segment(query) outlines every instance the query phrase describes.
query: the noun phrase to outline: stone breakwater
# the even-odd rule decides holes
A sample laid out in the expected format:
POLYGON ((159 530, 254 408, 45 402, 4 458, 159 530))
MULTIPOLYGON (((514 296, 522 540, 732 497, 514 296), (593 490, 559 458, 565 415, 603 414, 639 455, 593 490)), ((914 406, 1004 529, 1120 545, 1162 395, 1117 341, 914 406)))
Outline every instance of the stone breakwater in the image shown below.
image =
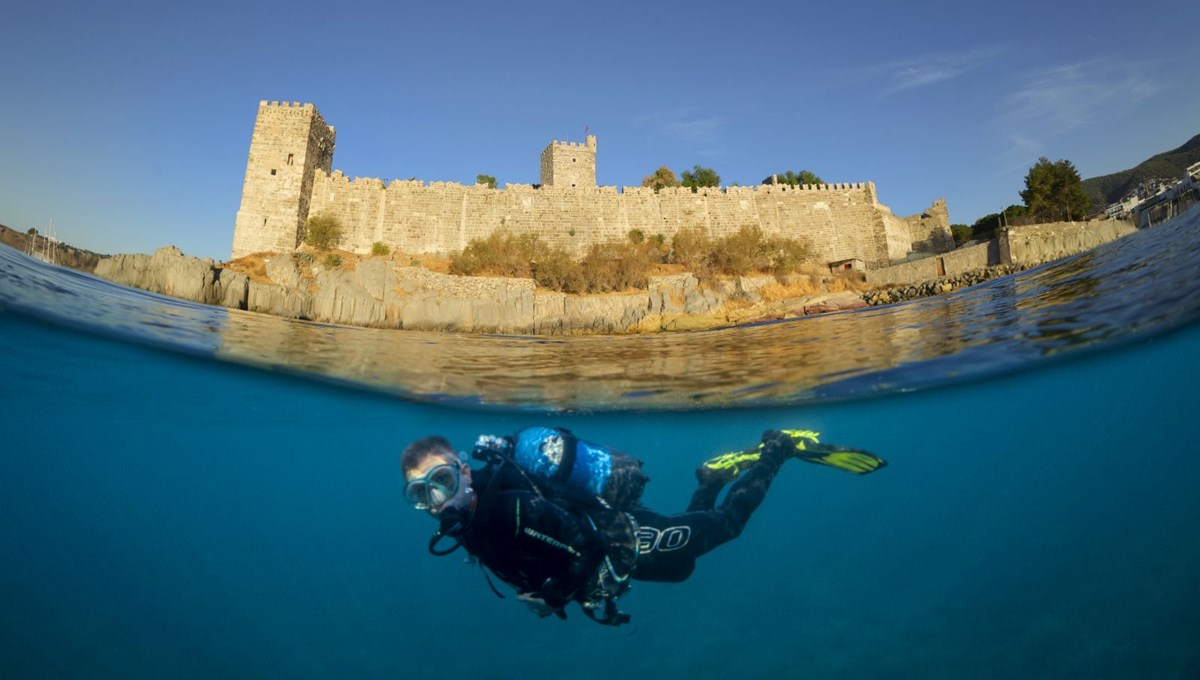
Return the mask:
POLYGON ((361 260, 352 267, 326 268, 309 265, 289 255, 274 256, 265 262, 265 282, 206 259, 187 256, 171 245, 148 255, 120 255, 100 260, 95 274, 115 282, 189 300, 291 318, 367 327, 518 334, 612 334, 702 329, 866 307, 858 292, 825 293, 776 299, 764 294, 768 286, 780 283, 772 276, 735 278, 704 288, 692 274, 652 277, 648 289, 615 294, 575 295, 539 290, 531 279, 453 276, 395 263, 383 258, 361 260))
POLYGON ((861 295, 862 300, 869 306, 878 306, 941 294, 964 288, 1030 268, 1032 264, 1010 264, 994 266, 914 284, 901 286, 895 286, 880 290, 869 291, 861 295))

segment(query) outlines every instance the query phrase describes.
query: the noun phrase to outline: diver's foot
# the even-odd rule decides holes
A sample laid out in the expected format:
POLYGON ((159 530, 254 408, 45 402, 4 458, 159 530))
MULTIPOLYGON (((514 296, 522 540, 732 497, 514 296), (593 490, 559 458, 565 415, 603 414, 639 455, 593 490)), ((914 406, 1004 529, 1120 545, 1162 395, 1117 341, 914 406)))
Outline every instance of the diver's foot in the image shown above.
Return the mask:
POLYGON ((761 457, 761 452, 758 448, 747 451, 731 452, 716 456, 702 463, 696 470, 696 476, 700 486, 717 485, 723 485, 733 481, 743 471, 761 457))
POLYGON ((873 472, 887 465, 886 461, 872 453, 864 450, 834 445, 822 444, 818 441, 819 433, 809 430, 772 430, 764 433, 762 448, 764 457, 798 458, 807 462, 820 464, 861 475, 873 472))
POLYGON ((774 449, 785 455, 794 456, 801 456, 808 448, 819 445, 819 433, 811 430, 791 429, 783 430, 769 430, 763 433, 761 449, 768 450, 774 449))

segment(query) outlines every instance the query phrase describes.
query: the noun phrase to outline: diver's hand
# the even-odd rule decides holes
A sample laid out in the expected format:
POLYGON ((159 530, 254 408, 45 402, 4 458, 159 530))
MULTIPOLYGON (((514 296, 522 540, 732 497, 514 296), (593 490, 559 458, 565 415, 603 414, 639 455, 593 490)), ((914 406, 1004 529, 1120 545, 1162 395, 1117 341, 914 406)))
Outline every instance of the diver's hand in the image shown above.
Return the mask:
POLYGON ((540 598, 528 593, 519 593, 516 598, 525 604, 540 618, 544 618, 558 612, 555 608, 546 603, 544 599, 540 598))
POLYGON ((477 460, 484 461, 489 461, 498 456, 511 456, 514 444, 511 438, 485 434, 478 437, 474 446, 472 453, 472 457, 477 460))

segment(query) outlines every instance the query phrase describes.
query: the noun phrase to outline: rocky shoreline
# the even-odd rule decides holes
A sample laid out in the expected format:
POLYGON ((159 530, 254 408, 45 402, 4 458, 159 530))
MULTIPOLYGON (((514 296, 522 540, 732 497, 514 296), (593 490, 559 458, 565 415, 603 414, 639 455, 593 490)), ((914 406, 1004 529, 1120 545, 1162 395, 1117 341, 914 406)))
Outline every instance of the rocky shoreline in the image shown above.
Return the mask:
POLYGON ((314 265, 292 254, 270 256, 265 262, 265 271, 253 276, 210 260, 187 256, 171 245, 148 255, 117 255, 100 261, 95 274, 118 283, 197 302, 313 321, 369 327, 460 332, 551 335, 572 334, 611 334, 698 330, 867 307, 859 291, 827 289, 839 278, 807 275, 735 277, 706 287, 688 273, 652 277, 646 290, 594 295, 573 295, 537 289, 532 279, 457 276, 435 272, 416 266, 403 266, 386 258, 368 258, 335 268, 314 265))
POLYGON ((889 287, 885 289, 869 291, 862 294, 862 298, 868 306, 879 306, 947 293, 956 290, 976 285, 983 282, 1025 270, 1035 265, 1022 263, 1018 264, 997 265, 923 282, 907 285, 889 287))

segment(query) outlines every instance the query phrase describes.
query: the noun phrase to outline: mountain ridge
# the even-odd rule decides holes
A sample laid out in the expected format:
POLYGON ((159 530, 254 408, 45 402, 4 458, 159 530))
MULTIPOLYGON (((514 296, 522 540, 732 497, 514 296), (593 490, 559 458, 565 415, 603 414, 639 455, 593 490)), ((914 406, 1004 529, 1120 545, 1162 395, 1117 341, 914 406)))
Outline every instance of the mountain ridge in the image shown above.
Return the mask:
POLYGON ((1157 154, 1129 169, 1083 180, 1082 184, 1092 201, 1094 210, 1101 211, 1108 205, 1120 200, 1137 189, 1138 185, 1147 180, 1159 178, 1178 179, 1184 175, 1188 166, 1200 161, 1200 135, 1199 133, 1177 148, 1157 154))

